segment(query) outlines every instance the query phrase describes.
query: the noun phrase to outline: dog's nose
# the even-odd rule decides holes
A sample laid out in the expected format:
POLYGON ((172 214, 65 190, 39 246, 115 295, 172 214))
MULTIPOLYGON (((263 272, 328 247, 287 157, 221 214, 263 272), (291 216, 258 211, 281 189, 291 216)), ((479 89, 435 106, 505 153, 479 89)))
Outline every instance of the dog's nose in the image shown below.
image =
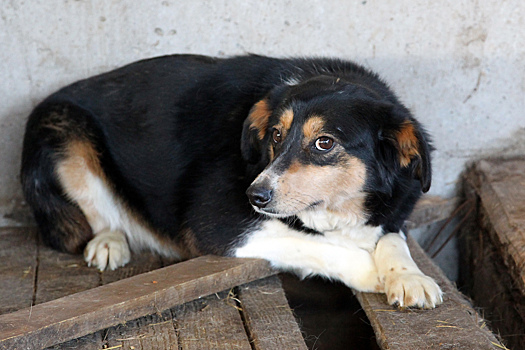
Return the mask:
POLYGON ((250 186, 246 192, 247 195, 251 204, 259 208, 264 208, 272 199, 272 194, 273 194, 272 190, 267 188, 263 186, 250 186))

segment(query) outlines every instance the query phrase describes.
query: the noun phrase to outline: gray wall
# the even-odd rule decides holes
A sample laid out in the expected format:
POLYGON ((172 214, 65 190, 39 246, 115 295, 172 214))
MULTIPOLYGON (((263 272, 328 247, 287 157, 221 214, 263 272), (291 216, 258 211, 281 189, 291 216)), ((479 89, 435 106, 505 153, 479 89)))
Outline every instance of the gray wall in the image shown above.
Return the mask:
POLYGON ((64 85, 138 59, 172 53, 195 53, 224 56, 249 52, 277 56, 304 55, 324 55, 352 59, 380 73, 397 92, 401 99, 426 126, 434 137, 436 147, 434 180, 431 193, 446 196, 452 195, 460 172, 468 161, 486 155, 525 152, 525 0, 498 1, 460 0, 446 1, 380 0, 214 1, 175 0, 155 1, 81 0, 3 0, 0 5, 0 196, 0 213, 7 215, 0 222, 6 224, 22 202, 18 182, 18 171, 24 123, 32 107, 47 95, 64 85))

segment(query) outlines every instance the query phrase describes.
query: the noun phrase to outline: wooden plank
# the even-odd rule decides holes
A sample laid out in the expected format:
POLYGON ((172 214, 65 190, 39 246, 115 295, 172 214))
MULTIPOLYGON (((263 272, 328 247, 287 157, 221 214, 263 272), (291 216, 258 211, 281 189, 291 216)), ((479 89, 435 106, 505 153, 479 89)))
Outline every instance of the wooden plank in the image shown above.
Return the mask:
POLYGON ((40 304, 69 295, 80 292, 100 286, 100 274, 98 270, 88 267, 84 261, 82 255, 76 255, 59 252, 39 243, 37 284, 36 289, 35 304, 40 304))
POLYGON ((251 350, 249 339, 246 333, 240 313, 234 297, 229 291, 226 291, 205 297, 201 299, 190 302, 172 309, 173 314, 177 325, 180 348, 186 350, 206 350, 210 349, 219 350, 251 350))
MULTIPOLYGON (((462 263, 463 273, 469 273, 462 276, 462 288, 474 301, 477 307, 482 308, 484 316, 490 321, 491 328, 495 330, 509 349, 525 349, 525 335, 523 331, 525 327, 525 296, 520 293, 510 275, 501 255, 497 250, 491 240, 487 228, 477 226, 474 230, 470 227, 461 232, 464 254, 462 263)), ((487 215, 482 208, 479 218, 483 222, 487 215)))
POLYGON ((131 261, 124 266, 112 271, 111 270, 107 270, 101 273, 101 284, 103 285, 115 282, 122 279, 131 277, 136 275, 154 270, 163 267, 161 259, 158 255, 148 252, 138 254, 132 254, 131 261))
POLYGON ((0 289, 0 315, 31 306, 33 302, 35 273, 37 265, 37 248, 36 233, 35 229, 15 228, 2 228, 0 231, 0 274, 2 282, 2 286, 0 289))
POLYGON ((77 339, 74 339, 64 343, 56 345, 46 348, 46 350, 103 350, 105 343, 103 340, 104 336, 104 332, 96 332, 77 339))
POLYGON ((521 294, 525 296, 525 207, 524 203, 525 193, 525 159, 515 159, 513 160, 499 161, 495 160, 489 161, 480 161, 475 168, 479 181, 478 193, 490 224, 494 228, 490 231, 492 241, 501 254, 515 285, 519 289, 521 294))
POLYGON ((245 283, 274 274, 267 261, 255 259, 244 259, 204 256, 126 279, 110 284, 75 294, 12 313, 0 316, 0 348, 10 349, 17 348, 43 348, 67 341, 106 328, 147 315, 152 314, 189 301, 245 283))
POLYGON ((241 308, 254 350, 273 349, 302 349, 307 350, 307 348, 297 323, 290 308, 282 287, 281 282, 277 276, 272 276, 265 279, 258 280, 238 287, 238 296, 241 308))
POLYGON ((470 303, 457 290, 436 265, 429 259, 421 248, 409 237, 408 241, 412 256, 423 272, 434 278, 444 291, 444 303, 435 309, 429 310, 423 310, 411 309, 402 311, 388 305, 384 294, 356 293, 357 297, 366 313, 374 329, 378 343, 382 349, 416 350, 423 349, 500 349, 505 348, 487 328, 485 322, 472 307, 470 303))
POLYGON ((129 349, 140 350, 162 349, 165 350, 178 350, 179 348, 176 331, 173 323, 171 311, 167 310, 161 314, 155 314, 146 316, 108 329, 105 335, 105 340, 103 348, 129 350, 129 349))
POLYGON ((525 324, 525 299, 524 282, 525 232, 524 228, 525 212, 525 158, 507 160, 484 160, 473 165, 466 174, 464 186, 465 196, 476 204, 477 213, 461 228, 460 239, 462 246, 461 279, 462 287, 483 311, 493 327, 510 349, 525 349, 525 335, 523 331, 525 324))

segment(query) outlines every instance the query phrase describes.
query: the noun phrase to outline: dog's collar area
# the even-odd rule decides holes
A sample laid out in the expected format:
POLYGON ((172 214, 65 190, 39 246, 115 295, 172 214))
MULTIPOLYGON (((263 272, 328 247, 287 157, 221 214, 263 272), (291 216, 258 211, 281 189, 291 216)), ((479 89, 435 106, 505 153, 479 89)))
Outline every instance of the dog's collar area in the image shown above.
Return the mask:
POLYGON ((318 235, 323 235, 323 233, 311 228, 307 227, 301 219, 300 219, 296 216, 290 216, 292 217, 282 218, 278 219, 289 227, 293 229, 304 233, 318 235))

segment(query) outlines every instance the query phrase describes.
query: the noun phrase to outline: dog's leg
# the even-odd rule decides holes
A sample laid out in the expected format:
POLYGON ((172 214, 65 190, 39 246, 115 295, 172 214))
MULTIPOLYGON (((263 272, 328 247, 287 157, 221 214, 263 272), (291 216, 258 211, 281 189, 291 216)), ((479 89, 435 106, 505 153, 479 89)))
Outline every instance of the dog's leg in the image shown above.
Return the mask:
POLYGON ((443 303, 442 292, 440 288, 433 279, 423 274, 411 257, 407 244, 403 236, 397 233, 389 233, 380 238, 376 247, 374 254, 375 261, 381 281, 384 283, 385 292, 389 303, 405 307, 433 308, 437 305, 443 303))
POLYGON ((125 265, 130 261, 130 248, 122 225, 123 209, 102 177, 95 174, 87 167, 85 157, 77 156, 71 156, 60 163, 56 171, 69 198, 75 202, 83 212, 92 229, 94 237, 89 242, 84 251, 84 257, 89 266, 96 266, 102 271, 108 268, 112 270, 125 265))
POLYGON ((310 275, 318 275, 341 281, 350 287, 360 291, 375 292, 383 292, 383 286, 379 278, 372 254, 368 251, 359 247, 349 239, 344 245, 331 243, 324 235, 311 235, 295 231, 279 221, 271 220, 263 223, 261 227, 255 231, 248 233, 245 244, 235 249, 232 255, 239 257, 261 258, 269 261, 276 268, 295 272, 303 277, 310 275))

